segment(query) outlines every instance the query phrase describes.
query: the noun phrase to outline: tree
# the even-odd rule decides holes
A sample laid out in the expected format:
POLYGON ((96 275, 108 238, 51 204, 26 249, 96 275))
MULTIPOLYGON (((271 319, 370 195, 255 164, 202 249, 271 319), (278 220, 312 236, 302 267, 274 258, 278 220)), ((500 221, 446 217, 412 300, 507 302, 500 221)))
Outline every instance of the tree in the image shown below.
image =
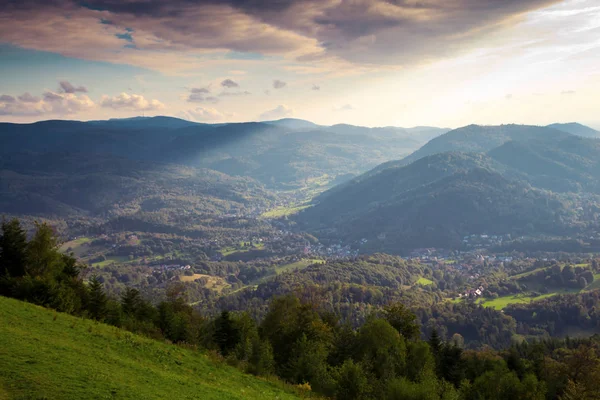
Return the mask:
POLYGON ((36 223, 36 230, 34 235, 27 245, 27 260, 26 273, 31 276, 36 277, 42 277, 51 279, 60 273, 62 269, 61 260, 61 255, 58 249, 58 241, 51 227, 45 223, 36 223))
POLYGON ((367 368, 374 374, 376 378, 383 380, 390 379, 400 375, 404 372, 406 359, 406 345, 403 338, 386 320, 380 319, 371 319, 364 324, 359 331, 357 340, 358 358, 363 364, 367 368))
POLYGON ((1 225, 2 233, 0 236, 0 277, 4 276, 15 277, 21 277, 25 274, 27 251, 27 239, 25 230, 21 226, 19 220, 15 218, 7 222, 3 220, 1 225))
POLYGON ((88 288, 89 292, 87 309, 91 318, 99 321, 103 320, 107 313, 107 297, 103 289, 102 284, 95 275, 90 278, 88 288))
POLYGON ((335 398, 339 400, 358 400, 367 398, 370 390, 368 379, 360 363, 356 363, 352 360, 348 358, 339 368, 336 375, 336 386, 337 386, 335 398))
POLYGON ((222 311, 220 315, 215 322, 215 326, 214 339, 219 348, 222 355, 227 356, 236 346, 240 340, 240 333, 233 320, 232 320, 228 311, 222 311))
POLYGON ((571 380, 569 380, 564 392, 559 398, 559 400, 593 400, 589 395, 588 397, 587 391, 584 385, 580 383, 576 383, 571 380))
POLYGON ((140 294, 138 290, 133 288, 127 287, 121 296, 121 307, 124 314, 134 317, 137 317, 141 301, 140 294))
POLYGON ((419 338, 420 334, 420 328, 416 321, 416 315, 413 313, 401 303, 397 303, 386 306, 384 309, 384 315, 386 320, 402 335, 408 340, 413 340, 419 338))
POLYGON ((255 375, 267 375, 273 372, 274 366, 273 350, 269 342, 256 338, 252 345, 252 352, 249 361, 249 372, 255 375))
POLYGON ((428 342, 435 357, 437 357, 440 352, 442 345, 437 329, 434 328, 432 331, 428 342))

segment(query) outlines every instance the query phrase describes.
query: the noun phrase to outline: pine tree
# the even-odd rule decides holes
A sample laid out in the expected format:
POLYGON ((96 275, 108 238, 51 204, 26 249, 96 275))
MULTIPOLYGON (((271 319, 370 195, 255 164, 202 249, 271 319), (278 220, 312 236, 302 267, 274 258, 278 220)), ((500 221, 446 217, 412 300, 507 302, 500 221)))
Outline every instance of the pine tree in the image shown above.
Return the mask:
POLYGON ((235 325, 234 321, 232 320, 228 311, 222 311, 221 315, 216 319, 215 323, 216 327, 214 335, 214 339, 224 357, 225 356, 236 347, 240 339, 239 331, 235 325))
POLYGON ((436 358, 440 352, 442 345, 437 329, 434 328, 430 336, 429 340, 429 344, 433 353, 436 358))
POLYGON ((121 296, 121 305, 123 313, 127 315, 137 317, 139 307, 141 300, 139 291, 136 289, 127 287, 123 294, 121 296))
POLYGON ((7 222, 3 219, 2 226, 2 233, 0 236, 0 276, 20 277, 25 275, 27 252, 27 239, 25 230, 21 226, 19 220, 15 218, 7 222))
POLYGON ((107 313, 107 297, 103 289, 102 284, 99 280, 97 276, 92 276, 90 279, 88 288, 89 292, 88 311, 91 318, 98 320, 103 320, 107 313))

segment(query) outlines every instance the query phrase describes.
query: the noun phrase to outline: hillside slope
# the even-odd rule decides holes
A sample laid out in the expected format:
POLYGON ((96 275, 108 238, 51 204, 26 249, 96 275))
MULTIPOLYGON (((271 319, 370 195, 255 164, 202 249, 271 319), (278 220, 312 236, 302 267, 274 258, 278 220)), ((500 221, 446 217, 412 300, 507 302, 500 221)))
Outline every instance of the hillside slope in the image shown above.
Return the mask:
POLYGON ((570 123, 557 123, 548 125, 548 127, 556 129, 576 135, 584 137, 590 137, 595 138, 600 137, 600 132, 597 131, 587 126, 577 123, 574 122, 570 123))
POLYGON ((78 318, 11 299, 0 297, 0 387, 0 398, 73 399, 104 399, 108 398, 131 399, 293 399, 298 397, 284 391, 276 385, 242 373, 237 369, 213 363, 204 355, 196 351, 144 338, 110 326, 78 318))
POLYGON ((573 136, 569 133, 548 127, 510 124, 506 125, 492 126, 470 125, 452 130, 432 139, 413 153, 404 158, 382 164, 365 174, 370 176, 386 168, 407 165, 421 158, 428 156, 445 152, 477 152, 484 153, 511 141, 540 144, 545 143, 552 143, 573 136))
POLYGON ((134 160, 179 164, 216 170, 231 175, 255 178, 267 186, 278 188, 293 188, 305 186, 307 179, 325 177, 328 181, 349 174, 359 174, 383 162, 400 158, 414 151, 431 138, 448 131, 440 128, 422 127, 405 129, 396 127, 372 128, 348 125, 320 126, 303 120, 287 119, 275 121, 220 124, 200 124, 168 117, 152 117, 83 122, 75 121, 43 121, 31 124, 0 123, 0 159, 9 155, 19 153, 29 154, 33 161, 39 154, 66 152, 121 157, 134 160))
POLYGON ((538 232, 551 233, 563 229, 568 217, 568 210, 554 195, 535 189, 522 181, 509 179, 501 164, 482 154, 460 153, 443 153, 423 158, 405 167, 389 168, 370 177, 358 179, 322 195, 315 206, 305 210, 296 217, 302 226, 322 237, 339 236, 351 241, 367 239, 369 250, 396 253, 419 247, 442 247, 453 248, 460 246, 463 236, 470 234, 519 234, 538 232))

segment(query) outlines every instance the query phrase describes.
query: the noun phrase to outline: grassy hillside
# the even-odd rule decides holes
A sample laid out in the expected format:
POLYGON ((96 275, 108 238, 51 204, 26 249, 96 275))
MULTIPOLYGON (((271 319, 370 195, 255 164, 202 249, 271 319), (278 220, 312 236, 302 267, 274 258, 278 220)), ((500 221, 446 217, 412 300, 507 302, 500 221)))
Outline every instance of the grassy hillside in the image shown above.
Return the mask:
POLYGON ((0 399, 108 399, 292 399, 298 397, 284 391, 274 384, 243 373, 234 368, 213 363, 204 355, 196 351, 147 339, 113 327, 78 318, 11 299, 0 297, 0 399))

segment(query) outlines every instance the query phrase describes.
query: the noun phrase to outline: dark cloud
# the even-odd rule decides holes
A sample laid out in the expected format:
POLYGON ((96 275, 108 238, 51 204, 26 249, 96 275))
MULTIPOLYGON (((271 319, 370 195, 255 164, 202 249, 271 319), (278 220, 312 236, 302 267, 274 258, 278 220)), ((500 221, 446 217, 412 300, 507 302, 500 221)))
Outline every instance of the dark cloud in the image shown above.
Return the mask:
POLYGON ((283 88, 288 84, 285 82, 277 79, 273 81, 273 88, 275 89, 279 89, 283 88))
POLYGON ((33 96, 29 93, 27 92, 22 95, 19 96, 18 99, 23 102, 28 102, 32 103, 39 102, 40 100, 40 98, 35 96, 33 96))
POLYGON ((206 94, 210 93, 210 90, 206 88, 191 88, 190 91, 191 93, 196 94, 206 94))
POLYGON ((88 0, 81 2, 66 0, 26 0, 11 2, 0 11, 4 23, 0 27, 0 36, 5 42, 31 48, 86 58, 122 57, 121 62, 128 62, 127 54, 136 54, 129 62, 154 65, 152 61, 141 58, 140 51, 188 51, 210 49, 225 49, 242 54, 292 54, 302 61, 321 60, 337 57, 351 62, 375 64, 401 64, 426 61, 456 54, 473 47, 489 33, 517 21, 522 14, 561 1, 557 0, 303 0, 171 0, 88 0), (118 37, 125 38, 136 46, 130 53, 123 51, 123 40, 118 37))
POLYGON ((315 91, 319 91, 320 90, 320 86, 313 84, 311 90, 315 91))
POLYGON ((239 87, 239 84, 234 81, 230 79, 226 79, 221 82, 221 86, 227 88, 235 88, 239 87))
POLYGON ((45 92, 43 95, 44 102, 45 101, 50 101, 48 102, 55 101, 61 101, 63 98, 64 97, 60 94, 52 92, 45 92))
POLYGON ((219 102, 219 98, 212 96, 204 96, 203 94, 199 93, 190 93, 187 98, 187 102, 194 103, 212 103, 214 104, 219 102))
POLYGON ((1 95, 0 98, 0 102, 5 103, 14 103, 16 102, 16 98, 12 96, 8 95, 1 95))
POLYGON ((61 81, 59 82, 60 88, 60 90, 65 93, 75 93, 77 92, 86 93, 88 92, 87 88, 83 86, 79 86, 77 87, 71 84, 70 82, 66 81, 61 81))
POLYGON ((214 104, 219 102, 219 99, 217 97, 209 95, 210 93, 210 89, 203 87, 201 88, 191 88, 187 96, 186 101, 192 103, 212 103, 214 104))
POLYGON ((251 92, 247 91, 239 91, 235 92, 223 92, 218 95, 222 97, 233 96, 242 96, 251 95, 251 92))

